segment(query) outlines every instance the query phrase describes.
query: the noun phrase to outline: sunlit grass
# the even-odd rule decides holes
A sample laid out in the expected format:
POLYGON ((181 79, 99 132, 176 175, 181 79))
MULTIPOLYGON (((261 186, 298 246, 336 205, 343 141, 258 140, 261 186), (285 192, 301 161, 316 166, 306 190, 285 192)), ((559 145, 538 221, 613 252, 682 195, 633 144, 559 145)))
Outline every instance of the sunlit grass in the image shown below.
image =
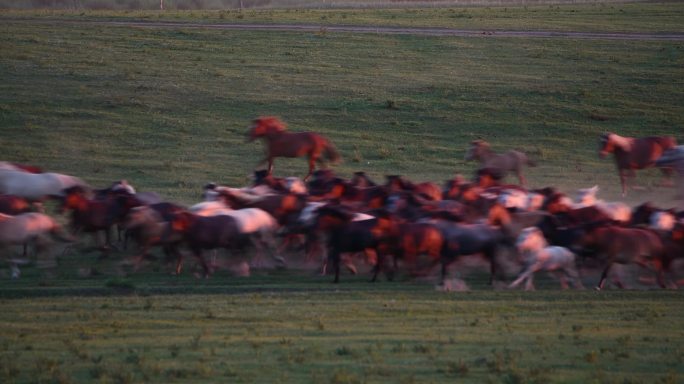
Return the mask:
MULTIPOLYGON (((458 173, 470 174, 475 166, 462 161, 468 142, 483 137, 499 151, 517 147, 530 153, 541 166, 528 170, 532 186, 554 185, 570 189, 599 183, 602 197, 617 196, 617 180, 611 160, 599 160, 596 155, 597 136, 608 130, 627 135, 680 134, 684 101, 681 74, 684 52, 682 43, 556 39, 485 39, 339 34, 119 28, 64 24, 35 24, 12 21, 1 24, 0 90, 1 142, 5 159, 38 164, 52 170, 79 175, 97 186, 123 177, 145 190, 154 190, 175 201, 196 202, 199 189, 207 180, 243 186, 263 153, 259 143, 245 143, 245 134, 251 119, 264 114, 281 116, 293 130, 315 130, 333 139, 345 160, 337 169, 343 176, 362 169, 378 180, 386 174, 403 174, 414 179, 441 182, 458 173), (596 114, 606 117, 605 122, 590 118, 596 114)), ((650 186, 658 181, 656 172, 640 172, 640 180, 652 190, 630 195, 634 202, 647 199, 668 200, 672 191, 650 186)), ((275 166, 277 175, 304 175, 306 166, 302 159, 278 159, 275 166)))

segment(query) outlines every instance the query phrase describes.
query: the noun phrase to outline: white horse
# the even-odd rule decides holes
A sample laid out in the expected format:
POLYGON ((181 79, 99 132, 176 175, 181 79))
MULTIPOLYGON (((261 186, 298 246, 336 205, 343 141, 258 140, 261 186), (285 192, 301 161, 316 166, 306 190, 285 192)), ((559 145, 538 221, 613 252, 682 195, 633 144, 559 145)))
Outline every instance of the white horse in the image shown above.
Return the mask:
MULTIPOLYGON (((44 248, 44 244, 48 241, 50 236, 52 236, 64 241, 73 241, 73 239, 64 232, 59 224, 49 216, 39 213, 32 212, 22 214, 15 216, 0 214, 0 249, 9 247, 38 241, 39 248, 44 248)), ((14 259, 9 259, 10 266, 12 270, 12 278, 18 278, 20 274, 18 266, 22 261, 14 259)))
POLYGON ((516 189, 506 189, 501 192, 496 201, 507 208, 513 208, 522 211, 537 211, 541 209, 544 201, 544 195, 534 192, 527 192, 516 189))
POLYGON ((524 265, 523 269, 516 279, 508 286, 513 289, 526 280, 525 290, 534 290, 533 279, 534 273, 541 270, 552 271, 561 271, 565 276, 561 276, 561 284, 564 289, 568 287, 564 277, 568 277, 572 281, 574 286, 579 289, 583 288, 580 278, 575 265, 575 257, 574 253, 564 247, 554 246, 549 246, 541 231, 535 227, 528 227, 523 230, 517 239, 516 245, 524 260, 524 265))
POLYGON ((76 186, 89 187, 83 180, 73 176, 56 173, 41 173, 37 174, 13 170, 0 170, 0 194, 9 194, 25 198, 31 201, 41 201, 48 197, 61 196, 64 189, 76 186))

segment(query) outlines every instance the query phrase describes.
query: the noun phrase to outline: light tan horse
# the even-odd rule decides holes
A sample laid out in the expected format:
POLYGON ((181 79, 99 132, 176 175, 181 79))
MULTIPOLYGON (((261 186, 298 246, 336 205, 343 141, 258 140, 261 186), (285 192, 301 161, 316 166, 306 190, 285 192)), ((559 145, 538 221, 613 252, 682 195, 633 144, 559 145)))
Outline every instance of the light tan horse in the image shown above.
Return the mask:
POLYGON ((286 124, 275 117, 260 117, 255 119, 249 133, 249 140, 252 141, 259 138, 264 140, 266 144, 266 157, 262 162, 268 162, 268 174, 271 175, 273 168, 273 161, 275 157, 299 157, 308 156, 309 171, 304 180, 305 181, 310 177, 315 168, 315 163, 320 161, 323 156, 332 162, 338 162, 340 157, 337 151, 330 141, 317 133, 309 132, 300 132, 292 133, 286 131, 286 124))
POLYGON ((25 198, 31 201, 41 201, 48 197, 61 196, 63 190, 71 187, 78 186, 89 188, 87 184, 82 180, 76 177, 68 175, 56 173, 38 173, 38 174, 21 171, 0 169, 0 194, 9 194, 25 198))
POLYGON ((528 158, 526 154, 522 152, 514 150, 510 150, 504 153, 498 154, 493 151, 489 143, 483 140, 473 140, 465 156, 465 161, 475 160, 481 163, 481 168, 498 171, 505 175, 511 172, 515 173, 518 178, 520 185, 524 186, 526 182, 523 172, 523 166, 535 166, 536 164, 528 158))
MULTIPOLYGON (((44 248, 46 243, 50 237, 54 237, 63 241, 71 241, 75 240, 65 233, 57 222, 49 216, 41 213, 30 212, 14 216, 0 214, 0 249, 5 249, 13 246, 26 244, 34 241, 39 248, 44 248)), ((13 277, 19 277, 18 261, 14 259, 9 259, 13 277)))

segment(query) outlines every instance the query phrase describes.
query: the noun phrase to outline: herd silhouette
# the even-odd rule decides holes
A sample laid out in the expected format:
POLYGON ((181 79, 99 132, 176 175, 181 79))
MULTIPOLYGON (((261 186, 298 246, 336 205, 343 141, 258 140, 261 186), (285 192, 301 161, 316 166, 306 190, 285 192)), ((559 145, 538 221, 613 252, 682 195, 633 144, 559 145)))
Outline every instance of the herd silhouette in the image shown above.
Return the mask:
MULTIPOLYGON (((633 208, 621 202, 607 202, 597 199, 598 187, 583 189, 576 199, 552 187, 528 190, 523 167, 536 165, 525 153, 514 150, 496 154, 484 139, 471 142, 464 159, 480 163, 471 181, 460 175, 439 184, 432 182, 417 183, 398 175, 387 175, 383 183, 376 183, 362 171, 345 180, 326 167, 316 170, 316 163, 339 162, 340 155, 328 139, 314 132, 288 132, 284 123, 276 117, 256 118, 248 132, 249 140, 264 140, 266 170, 255 171, 253 184, 242 188, 212 184, 204 186, 203 201, 189 207, 164 200, 154 192, 138 192, 125 179, 96 190, 77 177, 50 172, 25 164, 0 161, 0 248, 2 260, 15 279, 21 275, 20 266, 32 263, 32 255, 51 254, 56 240, 67 244, 63 252, 85 245, 82 234, 91 234, 101 258, 112 258, 111 250, 122 244, 134 271, 156 261, 156 249, 163 251, 162 262, 173 263, 172 273, 182 274, 184 255, 191 254, 202 269, 197 274, 207 277, 228 264, 264 268, 288 268, 294 265, 316 266, 323 273, 334 273, 334 282, 340 282, 342 267, 357 274, 359 261, 369 265, 372 281, 376 281, 382 271, 390 281, 401 271, 408 278, 436 278, 446 287, 455 268, 461 273, 472 265, 487 264, 491 283, 514 288, 524 283, 525 289, 534 289, 534 274, 545 270, 559 277, 561 286, 581 289, 594 270, 599 277, 594 286, 601 290, 607 281, 626 287, 622 274, 610 272, 614 264, 639 265, 646 271, 639 279, 644 283, 673 288, 681 284, 679 259, 684 256, 684 212, 658 207, 648 202, 633 208), (273 176, 274 159, 278 157, 307 157, 308 173, 302 178, 273 176), (58 213, 48 215, 41 204, 48 199, 57 201, 58 213), (506 175, 515 174, 519 184, 506 184, 506 175), (68 214, 66 221, 53 217, 68 214), (111 236, 116 228, 116 242, 111 236)), ((684 177, 684 151, 672 137, 631 138, 609 133, 599 138, 599 156, 614 155, 624 197, 637 169, 660 166, 670 186, 673 171, 684 177)))

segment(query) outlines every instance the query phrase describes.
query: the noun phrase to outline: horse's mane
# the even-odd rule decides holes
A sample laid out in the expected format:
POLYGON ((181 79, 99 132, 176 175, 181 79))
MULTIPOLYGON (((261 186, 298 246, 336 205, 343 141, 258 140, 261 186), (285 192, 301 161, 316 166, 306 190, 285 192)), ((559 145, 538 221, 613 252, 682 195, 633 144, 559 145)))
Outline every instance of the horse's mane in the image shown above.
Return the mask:
POLYGON ((287 124, 282 121, 278 118, 273 116, 263 116, 254 120, 255 125, 263 126, 269 129, 279 132, 285 131, 287 128, 287 124))

